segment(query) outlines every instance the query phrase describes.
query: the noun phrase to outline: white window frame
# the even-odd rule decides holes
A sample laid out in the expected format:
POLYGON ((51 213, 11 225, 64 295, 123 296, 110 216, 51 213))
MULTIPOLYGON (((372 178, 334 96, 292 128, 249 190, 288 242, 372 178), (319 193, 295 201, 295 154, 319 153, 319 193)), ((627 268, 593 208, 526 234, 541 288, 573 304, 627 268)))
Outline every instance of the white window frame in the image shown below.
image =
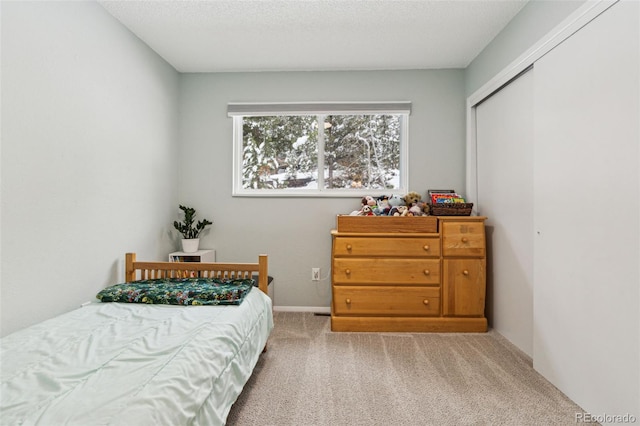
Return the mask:
MULTIPOLYGON (((273 103, 229 103, 228 108, 228 116, 233 119, 233 141, 232 196, 261 197, 361 197, 366 195, 377 196, 393 193, 406 193, 408 188, 409 140, 409 116, 411 112, 411 103, 406 101, 393 101, 391 102, 335 102, 273 103), (285 188, 281 189, 259 189, 243 188, 242 166, 243 162, 243 118, 251 116, 300 115, 338 115, 348 115, 401 115, 400 136, 399 188, 374 190, 365 188, 359 189, 348 188, 330 189, 324 188, 324 173, 318 173, 318 189, 285 188)), ((324 170, 324 142, 323 137, 318 137, 318 172, 324 170)))

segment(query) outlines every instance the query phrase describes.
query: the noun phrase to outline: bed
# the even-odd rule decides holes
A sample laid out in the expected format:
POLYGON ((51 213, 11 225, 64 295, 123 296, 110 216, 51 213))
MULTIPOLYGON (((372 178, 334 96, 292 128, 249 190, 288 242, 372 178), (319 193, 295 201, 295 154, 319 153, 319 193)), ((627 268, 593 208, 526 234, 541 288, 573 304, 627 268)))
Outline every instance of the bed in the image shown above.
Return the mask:
POLYGON ((184 282, 189 281, 206 282, 217 281, 232 285, 249 280, 251 285, 237 304, 227 294, 220 303, 202 304, 195 299, 181 298, 179 304, 154 304, 148 298, 143 303, 107 303, 98 301, 4 337, 1 341, 0 423, 15 425, 222 425, 266 346, 267 339, 273 327, 272 305, 267 293, 268 268, 266 255, 260 255, 257 263, 210 263, 140 262, 132 252, 126 255, 125 282, 118 286, 154 281, 184 282))

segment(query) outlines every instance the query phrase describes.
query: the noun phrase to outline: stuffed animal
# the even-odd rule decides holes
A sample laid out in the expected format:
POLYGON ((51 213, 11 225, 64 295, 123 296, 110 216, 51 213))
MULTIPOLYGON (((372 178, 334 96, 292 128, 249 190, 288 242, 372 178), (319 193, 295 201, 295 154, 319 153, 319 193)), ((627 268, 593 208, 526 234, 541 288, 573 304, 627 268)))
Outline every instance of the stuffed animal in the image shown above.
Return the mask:
POLYGON ((399 195, 394 194, 390 196, 388 200, 389 204, 392 208, 406 205, 404 199, 399 195))
POLYGON ((374 214, 379 216, 382 215, 388 215, 391 208, 389 204, 389 197, 385 195, 382 196, 378 197, 377 201, 377 205, 378 206, 373 209, 374 214))
POLYGON ((372 208, 374 208, 377 204, 376 200, 371 196, 366 196, 362 198, 361 202, 362 206, 368 205, 369 206, 372 208))
POLYGON ((361 210, 361 211, 360 215, 365 216, 373 216, 374 214, 372 209, 369 205, 365 205, 361 210))
POLYGON ((421 196, 418 192, 411 191, 406 194, 403 198, 404 201, 406 206, 410 207, 414 205, 417 205, 421 200, 421 196))
POLYGON ((395 208, 395 213, 394 211, 393 216, 407 216, 408 214, 408 210, 407 206, 402 205, 395 208))
POLYGON ((372 216, 374 215, 373 210, 369 205, 365 205, 359 210, 352 211, 349 215, 352 216, 372 216))
POLYGON ((403 200, 408 209, 407 215, 412 216, 422 216, 423 214, 422 206, 421 195, 413 191, 406 194, 403 198, 403 200))
POLYGON ((415 204, 410 207, 409 210, 410 215, 415 216, 422 216, 423 214, 423 210, 421 206, 419 205, 420 203, 416 204, 415 204))

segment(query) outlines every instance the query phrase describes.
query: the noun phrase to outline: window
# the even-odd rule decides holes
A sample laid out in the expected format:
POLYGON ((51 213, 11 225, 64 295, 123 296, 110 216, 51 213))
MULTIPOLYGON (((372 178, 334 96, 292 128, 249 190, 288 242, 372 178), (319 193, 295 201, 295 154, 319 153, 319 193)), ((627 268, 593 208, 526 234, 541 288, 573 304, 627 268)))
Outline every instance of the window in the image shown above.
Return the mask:
POLYGON ((280 104, 229 104, 229 112, 234 124, 234 166, 233 195, 278 196, 346 196, 375 195, 406 192, 408 118, 410 111, 410 102, 387 102, 383 103, 330 103, 280 104))

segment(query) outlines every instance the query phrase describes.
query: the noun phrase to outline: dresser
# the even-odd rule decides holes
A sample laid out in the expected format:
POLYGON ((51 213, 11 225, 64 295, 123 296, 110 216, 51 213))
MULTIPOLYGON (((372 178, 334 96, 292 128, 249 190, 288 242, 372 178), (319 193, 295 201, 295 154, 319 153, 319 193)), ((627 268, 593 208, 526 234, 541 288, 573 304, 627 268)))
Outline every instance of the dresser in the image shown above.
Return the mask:
POLYGON ((485 217, 473 216, 369 217, 358 216, 338 216, 336 229, 332 230, 332 290, 331 327, 333 331, 480 332, 487 331, 487 321, 485 316, 486 270, 485 217))

